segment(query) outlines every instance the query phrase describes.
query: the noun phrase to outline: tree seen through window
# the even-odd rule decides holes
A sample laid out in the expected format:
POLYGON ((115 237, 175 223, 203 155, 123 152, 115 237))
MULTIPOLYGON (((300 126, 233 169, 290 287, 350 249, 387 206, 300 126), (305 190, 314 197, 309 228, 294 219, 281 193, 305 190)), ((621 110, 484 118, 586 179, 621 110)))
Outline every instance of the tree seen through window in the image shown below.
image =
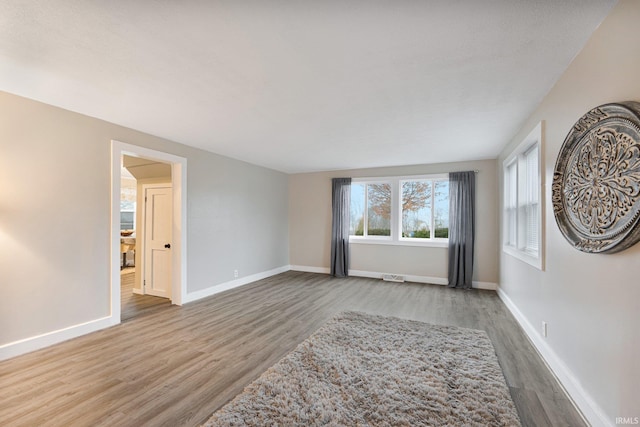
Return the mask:
POLYGON ((393 186, 391 182, 352 183, 350 234, 356 236, 392 236, 398 233, 392 233, 392 211, 394 192, 393 187, 397 185, 399 190, 394 193, 399 199, 395 206, 400 205, 401 218, 396 223, 400 224, 399 237, 407 239, 448 239, 448 193, 449 189, 448 181, 444 179, 431 179, 401 180, 395 179, 393 186))

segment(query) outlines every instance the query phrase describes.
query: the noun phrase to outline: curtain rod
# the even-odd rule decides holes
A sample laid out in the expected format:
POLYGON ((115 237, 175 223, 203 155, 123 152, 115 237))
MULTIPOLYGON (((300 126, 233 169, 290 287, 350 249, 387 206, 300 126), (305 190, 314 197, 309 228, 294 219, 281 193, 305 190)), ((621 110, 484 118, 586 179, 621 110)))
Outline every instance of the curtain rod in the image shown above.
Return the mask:
MULTIPOLYGON (((363 181, 365 180, 372 179, 385 178, 389 179, 394 178, 399 178, 397 177, 389 177, 385 176, 379 177, 366 177, 358 176, 356 177, 352 177, 350 178, 363 181)), ((467 172, 465 171, 449 171, 451 172, 447 172, 432 174, 424 174, 427 175, 446 175, 450 173, 457 172, 467 172)), ((473 170, 471 171, 477 174, 481 172, 478 170, 473 170)), ((406 176, 409 177, 411 176, 406 176)))

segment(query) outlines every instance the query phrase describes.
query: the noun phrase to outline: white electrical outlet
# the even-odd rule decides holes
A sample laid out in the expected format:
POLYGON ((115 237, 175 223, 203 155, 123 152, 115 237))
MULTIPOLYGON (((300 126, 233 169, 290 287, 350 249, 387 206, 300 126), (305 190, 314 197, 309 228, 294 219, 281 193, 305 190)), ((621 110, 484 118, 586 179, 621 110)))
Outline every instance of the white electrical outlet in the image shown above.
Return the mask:
POLYGON ((547 337, 548 335, 548 327, 547 322, 543 321, 542 322, 542 333, 543 337, 547 337))
POLYGON ((238 278, 239 277, 239 273, 238 270, 234 270, 234 278, 238 278))

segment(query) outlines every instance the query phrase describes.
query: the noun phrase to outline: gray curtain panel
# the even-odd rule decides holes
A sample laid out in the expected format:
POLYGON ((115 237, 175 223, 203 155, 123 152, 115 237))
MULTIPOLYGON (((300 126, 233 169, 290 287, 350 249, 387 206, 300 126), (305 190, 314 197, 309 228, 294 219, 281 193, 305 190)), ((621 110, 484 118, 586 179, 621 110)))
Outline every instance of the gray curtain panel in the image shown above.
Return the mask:
POLYGON ((349 266, 349 242, 351 178, 333 178, 332 183, 332 209, 333 213, 331 251, 331 275, 337 277, 347 277, 349 266))
POLYGON ((449 287, 468 289, 472 287, 475 229, 475 171, 455 172, 449 174, 449 252, 448 275, 449 287))

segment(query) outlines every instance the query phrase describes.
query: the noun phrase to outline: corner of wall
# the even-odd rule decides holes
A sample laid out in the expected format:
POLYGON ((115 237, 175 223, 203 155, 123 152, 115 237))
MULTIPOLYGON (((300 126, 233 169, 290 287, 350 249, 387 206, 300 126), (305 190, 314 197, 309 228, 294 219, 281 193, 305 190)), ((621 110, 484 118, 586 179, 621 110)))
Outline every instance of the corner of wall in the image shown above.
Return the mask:
POLYGON ((193 292, 188 293, 182 303, 187 303, 199 300, 225 291, 243 286, 250 283, 283 273, 292 269, 290 265, 286 265, 267 271, 258 273, 215 285, 210 287, 193 292))
POLYGON ((557 355, 554 351, 541 337, 533 326, 504 291, 498 285, 497 293, 522 328, 525 334, 555 377, 559 384, 565 391, 570 398, 574 406, 587 424, 607 426, 613 427, 609 419, 604 412, 586 390, 581 386, 580 382, 566 365, 557 355))

